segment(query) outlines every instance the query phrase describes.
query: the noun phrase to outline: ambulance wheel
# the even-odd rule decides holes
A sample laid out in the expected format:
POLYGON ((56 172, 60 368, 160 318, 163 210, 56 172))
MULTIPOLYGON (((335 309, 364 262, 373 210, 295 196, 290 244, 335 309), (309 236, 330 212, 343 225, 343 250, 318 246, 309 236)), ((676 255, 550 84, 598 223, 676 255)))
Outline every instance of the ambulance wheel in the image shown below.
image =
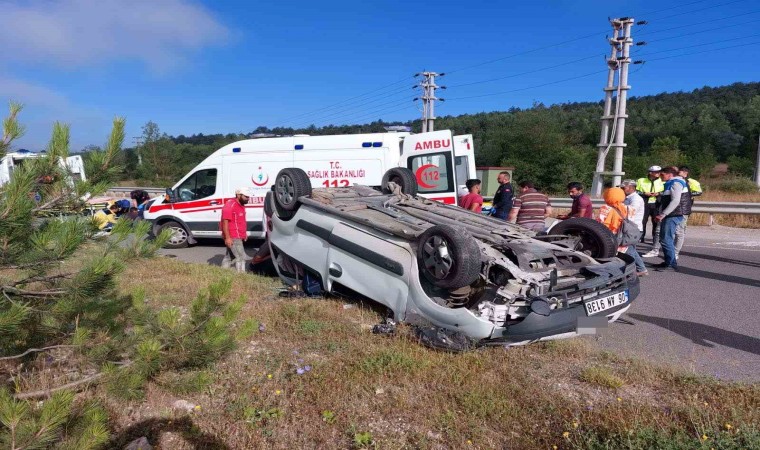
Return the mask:
POLYGON ((186 229, 179 223, 172 221, 168 221, 161 225, 159 231, 168 230, 172 233, 166 244, 164 244, 164 248, 175 249, 188 247, 189 235, 186 229))
POLYGON ((310 196, 312 191, 311 183, 307 174, 302 169, 294 168, 287 168, 279 171, 275 180, 274 189, 275 206, 278 217, 286 221, 294 215, 300 204, 298 200, 301 196, 310 196))
POLYGON ((480 277, 481 261, 481 251, 475 239, 464 229, 447 225, 436 225, 427 229, 420 235, 417 255, 419 269, 425 279, 436 287, 450 289, 457 289, 470 285, 480 277))
POLYGON ((575 249, 595 258, 609 258, 614 257, 617 253, 617 244, 615 235, 605 226, 599 222, 589 218, 571 218, 557 223, 551 230, 551 234, 556 234, 580 237, 580 241, 575 249))
POLYGON ((389 181, 395 183, 401 188, 402 193, 413 196, 416 196, 418 192, 418 185, 414 174, 410 169, 401 167, 395 167, 386 171, 382 179, 381 185, 383 193, 388 194, 392 193, 388 186, 389 181))

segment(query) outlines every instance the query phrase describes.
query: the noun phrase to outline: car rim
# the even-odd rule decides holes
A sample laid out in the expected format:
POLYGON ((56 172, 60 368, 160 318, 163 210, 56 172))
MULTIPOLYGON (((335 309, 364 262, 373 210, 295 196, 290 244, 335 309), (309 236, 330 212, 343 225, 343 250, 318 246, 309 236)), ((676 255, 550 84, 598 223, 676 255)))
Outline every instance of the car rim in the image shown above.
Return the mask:
POLYGON ((292 179, 286 175, 282 175, 279 179, 277 183, 276 193, 279 201, 283 205, 290 205, 295 197, 295 191, 292 179))
POLYGON ((453 265, 453 260, 450 253, 447 241, 439 236, 432 236, 423 243, 423 255, 424 253, 423 263, 426 271, 436 279, 441 280, 448 276, 453 265))
POLYGON ((580 237, 579 243, 580 247, 578 250, 590 256, 598 253, 600 246, 596 238, 588 233, 579 230, 575 232, 575 236, 580 237))
POLYGON ((184 229, 185 228, 179 227, 170 227, 172 234, 169 241, 172 244, 181 244, 185 242, 187 238, 187 234, 184 229))

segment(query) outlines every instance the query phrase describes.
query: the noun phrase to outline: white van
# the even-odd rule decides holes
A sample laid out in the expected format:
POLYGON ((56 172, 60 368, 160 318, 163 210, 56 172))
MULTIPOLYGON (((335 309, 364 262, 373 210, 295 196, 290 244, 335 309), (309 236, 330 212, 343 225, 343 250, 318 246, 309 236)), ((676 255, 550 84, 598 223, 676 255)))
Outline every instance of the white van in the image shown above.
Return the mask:
POLYGON ((219 227, 222 205, 233 197, 236 187, 247 186, 255 192, 248 205, 248 232, 251 237, 264 238, 263 211, 264 197, 271 187, 278 172, 283 168, 296 167, 306 171, 314 187, 338 187, 356 184, 379 187, 386 170, 395 167, 406 167, 415 174, 419 188, 419 195, 448 204, 456 204, 459 191, 468 178, 476 178, 472 135, 453 136, 449 129, 420 134, 401 132, 324 136, 298 136, 242 140, 226 145, 209 156, 169 190, 166 196, 153 199, 143 216, 153 222, 153 232, 157 234, 162 229, 171 229, 174 235, 166 247, 179 248, 195 243, 195 237, 222 237, 219 227))
MULTIPOLYGON (((45 154, 32 152, 27 150, 19 150, 19 151, 6 154, 4 157, 0 158, 0 187, 9 182, 14 171, 23 165, 25 161, 44 157, 45 154)), ((80 180, 86 181, 83 158, 79 155, 66 157, 65 163, 61 158, 60 163, 62 168, 67 169, 74 181, 80 180)))

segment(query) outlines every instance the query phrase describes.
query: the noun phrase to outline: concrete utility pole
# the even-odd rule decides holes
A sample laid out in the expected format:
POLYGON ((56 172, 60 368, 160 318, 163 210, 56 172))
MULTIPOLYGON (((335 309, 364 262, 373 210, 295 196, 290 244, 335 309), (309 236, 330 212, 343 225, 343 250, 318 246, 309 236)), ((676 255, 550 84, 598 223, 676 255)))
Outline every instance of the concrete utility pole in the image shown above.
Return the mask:
POLYGON ((601 132, 597 164, 593 180, 592 193, 593 197, 600 197, 603 189, 605 175, 611 175, 613 179, 613 185, 619 185, 624 174, 622 170, 624 144, 625 121, 627 117, 627 93, 630 88, 628 84, 628 70, 630 62, 630 48, 633 42, 631 35, 631 29, 634 23, 634 18, 626 18, 610 19, 613 30, 612 36, 609 40, 611 48, 610 56, 607 61, 608 69, 607 85, 604 89, 605 95, 603 116, 601 118, 601 132), (606 157, 611 147, 615 149, 615 156, 612 172, 606 172, 606 157), (618 83, 615 87, 615 76, 618 72, 618 83), (615 100, 613 113, 613 95, 615 100))
POLYGON ((143 144, 142 137, 143 136, 137 136, 132 138, 133 140, 133 144, 135 147, 135 151, 137 156, 138 162, 138 166, 142 166, 142 155, 140 149, 143 144))
POLYGON ((758 142, 757 155, 755 173, 755 180, 758 187, 760 187, 760 134, 758 137, 758 142))
POLYGON ((422 75, 424 78, 418 86, 422 88, 422 94, 421 99, 423 100, 422 123, 422 132, 434 131, 435 111, 435 101, 437 100, 444 101, 444 99, 436 97, 435 93, 437 88, 445 89, 445 86, 437 86, 435 83, 436 76, 444 76, 444 73, 439 74, 435 72, 423 72, 415 75, 416 76, 422 75))

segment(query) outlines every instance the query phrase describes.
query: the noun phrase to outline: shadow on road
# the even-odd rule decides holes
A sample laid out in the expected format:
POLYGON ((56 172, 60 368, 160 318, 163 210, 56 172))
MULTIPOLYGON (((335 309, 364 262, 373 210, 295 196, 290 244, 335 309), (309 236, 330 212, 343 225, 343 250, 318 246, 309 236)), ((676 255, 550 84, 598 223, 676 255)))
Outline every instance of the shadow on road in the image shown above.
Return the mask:
POLYGON ((679 272, 683 274, 726 282, 745 285, 753 287, 760 287, 760 279, 754 279, 723 274, 707 271, 681 266, 679 266, 679 272))
POLYGON ((230 450, 229 446, 211 434, 201 432, 189 417, 175 418, 177 419, 161 418, 153 418, 144 420, 134 424, 120 433, 112 439, 107 448, 124 448, 127 444, 133 440, 145 436, 154 447, 160 440, 161 435, 165 433, 172 433, 181 436, 190 448, 197 449, 230 450))
POLYGON ((716 344, 723 346, 732 348, 757 355, 760 355, 760 339, 711 326, 689 321, 662 318, 632 313, 627 316, 636 320, 652 324, 671 331, 691 340, 694 343, 705 347, 714 348, 716 344))
POLYGON ((706 259, 712 261, 723 262, 731 264, 748 266, 760 268, 760 262, 746 261, 709 255, 691 252, 681 251, 679 255, 683 255, 695 258, 706 259))

